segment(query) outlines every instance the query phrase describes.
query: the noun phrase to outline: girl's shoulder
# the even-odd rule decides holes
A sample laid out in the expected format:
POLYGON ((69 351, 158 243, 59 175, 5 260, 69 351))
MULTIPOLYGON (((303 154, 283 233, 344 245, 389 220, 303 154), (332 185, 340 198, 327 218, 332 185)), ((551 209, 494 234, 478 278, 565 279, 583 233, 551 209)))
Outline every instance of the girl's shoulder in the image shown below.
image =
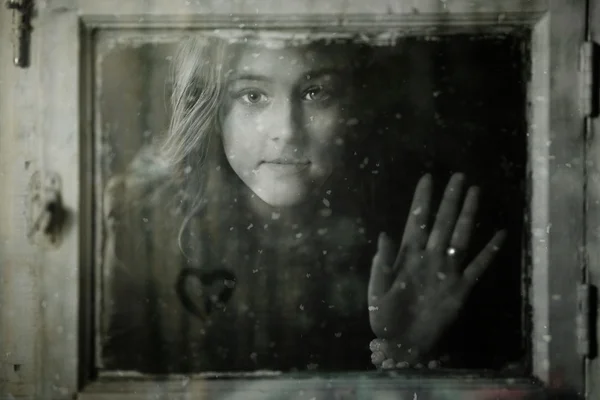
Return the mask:
POLYGON ((124 203, 129 203, 142 202, 149 203, 161 200, 169 191, 172 195, 172 190, 175 189, 175 174, 174 170, 160 155, 155 146, 146 146, 139 151, 124 171, 116 174, 110 177, 107 182, 104 191, 104 201, 117 199, 121 197, 124 203))
POLYGON ((173 167, 161 157, 155 145, 148 145, 139 151, 125 170, 121 173, 115 174, 108 179, 104 188, 102 205, 104 219, 111 219, 119 218, 128 213, 164 213, 164 217, 168 216, 172 220, 176 220, 183 212, 183 191, 178 183, 177 175, 173 167))
POLYGON ((160 154, 156 147, 148 145, 138 152, 124 172, 111 177, 105 187, 102 207, 106 234, 134 244, 139 248, 149 246, 162 252, 184 257, 188 263, 198 263, 199 255, 205 253, 207 231, 213 226, 202 212, 194 212, 190 204, 195 196, 189 194, 178 173, 160 154))

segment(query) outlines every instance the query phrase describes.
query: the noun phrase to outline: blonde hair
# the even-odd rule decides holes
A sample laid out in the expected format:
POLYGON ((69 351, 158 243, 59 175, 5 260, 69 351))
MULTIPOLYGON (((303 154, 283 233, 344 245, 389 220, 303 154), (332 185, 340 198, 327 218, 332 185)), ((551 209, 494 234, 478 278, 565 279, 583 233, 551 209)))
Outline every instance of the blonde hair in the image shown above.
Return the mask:
POLYGON ((209 178, 209 164, 213 164, 222 150, 218 122, 219 109, 222 100, 223 70, 227 43, 222 39, 193 36, 185 39, 181 42, 173 59, 171 70, 173 85, 171 99, 172 114, 169 128, 159 148, 161 157, 168 163, 173 173, 181 180, 185 194, 189 196, 188 201, 189 219, 202 207, 202 195, 206 190, 209 178))
MULTIPOLYGON (((225 165, 218 120, 223 88, 223 72, 227 43, 224 39, 202 37, 195 35, 182 40, 178 45, 171 64, 168 81, 172 82, 170 123, 168 130, 151 144, 142 147, 123 173, 111 177, 104 189, 103 212, 107 229, 114 229, 114 224, 123 207, 146 207, 167 209, 179 224, 172 227, 179 231, 178 238, 179 247, 183 252, 182 239, 184 231, 194 217, 203 211, 208 201, 206 194, 210 192, 211 176, 215 176, 216 166, 225 165)), ((212 186, 221 189, 216 181, 212 186)))

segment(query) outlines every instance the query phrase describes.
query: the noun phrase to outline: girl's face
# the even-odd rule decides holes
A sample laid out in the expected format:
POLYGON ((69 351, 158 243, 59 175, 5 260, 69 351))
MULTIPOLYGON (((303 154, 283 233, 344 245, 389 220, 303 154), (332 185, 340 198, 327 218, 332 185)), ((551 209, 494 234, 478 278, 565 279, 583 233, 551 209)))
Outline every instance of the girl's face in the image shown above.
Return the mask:
POLYGON ((258 197, 271 206, 282 207, 297 205, 319 190, 332 173, 341 163, 345 131, 347 131, 347 108, 350 95, 349 64, 348 53, 325 48, 295 47, 277 49, 246 45, 240 46, 226 76, 225 104, 221 116, 222 137, 225 154, 233 170, 258 197))

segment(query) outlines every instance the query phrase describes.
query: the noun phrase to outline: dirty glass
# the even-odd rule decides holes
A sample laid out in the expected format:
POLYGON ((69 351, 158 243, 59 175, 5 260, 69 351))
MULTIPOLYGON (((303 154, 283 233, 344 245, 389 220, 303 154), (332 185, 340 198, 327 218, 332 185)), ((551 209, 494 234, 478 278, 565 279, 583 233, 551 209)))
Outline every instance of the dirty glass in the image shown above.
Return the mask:
POLYGON ((527 266, 527 164, 525 44, 523 37, 462 35, 401 37, 378 41, 334 36, 289 38, 255 32, 128 35, 122 31, 97 35, 94 50, 94 90, 96 210, 98 364, 99 369, 156 373, 290 371, 367 371, 388 366, 500 370, 517 366, 526 368, 528 359, 527 266))

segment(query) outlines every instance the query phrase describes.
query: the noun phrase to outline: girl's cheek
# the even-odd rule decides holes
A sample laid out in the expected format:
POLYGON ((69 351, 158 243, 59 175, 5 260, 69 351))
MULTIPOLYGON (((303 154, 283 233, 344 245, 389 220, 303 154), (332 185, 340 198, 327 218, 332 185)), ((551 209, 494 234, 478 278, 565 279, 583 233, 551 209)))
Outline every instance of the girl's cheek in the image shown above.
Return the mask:
POLYGON ((341 113, 336 109, 330 109, 311 115, 309 120, 308 125, 315 136, 323 141, 327 142, 336 136, 338 136, 343 129, 343 125, 340 123, 341 113))
POLYGON ((224 110, 222 121, 222 126, 226 127, 227 133, 232 136, 236 136, 240 135, 247 130, 249 126, 256 126, 254 117, 241 107, 233 106, 228 109, 224 110))

